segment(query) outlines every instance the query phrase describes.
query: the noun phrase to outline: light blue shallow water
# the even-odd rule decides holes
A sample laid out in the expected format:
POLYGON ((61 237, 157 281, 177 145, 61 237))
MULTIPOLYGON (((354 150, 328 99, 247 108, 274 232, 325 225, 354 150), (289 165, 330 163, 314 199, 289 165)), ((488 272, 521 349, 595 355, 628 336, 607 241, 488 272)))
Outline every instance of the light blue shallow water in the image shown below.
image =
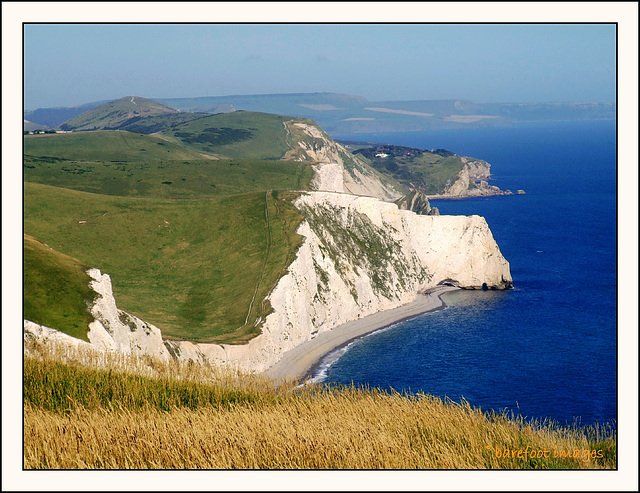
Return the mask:
POLYGON ((448 308, 407 321, 359 340, 319 369, 326 382, 376 386, 403 391, 423 392, 456 400, 462 397, 481 409, 510 410, 531 418, 547 418, 572 424, 577 418, 582 424, 613 421, 616 417, 616 151, 615 122, 570 122, 549 124, 532 124, 509 128, 358 136, 347 140, 366 140, 422 148, 445 148, 462 155, 483 159, 492 164, 492 183, 504 189, 524 189, 527 194, 462 200, 433 201, 443 214, 477 214, 485 217, 504 256, 510 263, 515 289, 502 292, 454 292, 445 296, 448 308))

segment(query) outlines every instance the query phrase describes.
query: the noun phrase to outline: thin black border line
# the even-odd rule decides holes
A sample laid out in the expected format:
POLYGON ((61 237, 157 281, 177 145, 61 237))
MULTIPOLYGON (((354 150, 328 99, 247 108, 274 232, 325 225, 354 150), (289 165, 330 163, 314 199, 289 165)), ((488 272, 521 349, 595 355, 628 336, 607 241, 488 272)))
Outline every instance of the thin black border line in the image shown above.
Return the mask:
MULTIPOLYGON (((619 59, 619 21, 573 22, 419 22, 59 22, 32 22, 24 21, 22 25, 22 112, 24 121, 25 105, 25 26, 30 25, 183 25, 367 25, 614 25, 616 42, 615 57, 616 66, 615 73, 615 107, 616 155, 615 159, 616 167, 616 280, 619 280, 620 266, 620 259, 618 250, 619 242, 619 195, 618 191, 619 175, 619 118, 618 114, 619 96, 619 79, 618 75, 619 59)), ((618 443, 620 439, 619 426, 619 396, 620 392, 619 371, 620 360, 619 355, 619 283, 616 287, 616 417, 615 421, 616 437, 616 469, 596 469, 590 470, 574 469, 568 470, 581 472, 592 471, 619 471, 618 443)), ((294 471, 383 471, 379 469, 294 469, 294 471)), ((149 471, 236 471, 227 469, 153 469, 149 471)), ((24 237, 24 214, 25 208, 24 185, 25 171, 22 165, 23 192, 22 197, 22 234, 24 237)), ((22 440, 23 451, 25 442, 24 427, 25 410, 24 405, 24 384, 22 390, 22 421, 23 425, 22 440)), ((481 471, 487 469, 422 469, 418 471, 481 471)), ((84 471, 111 471, 116 472, 129 471, 126 469, 84 469, 84 471)), ((22 340, 21 354, 22 358, 22 378, 24 382, 24 340, 22 340)), ((25 458, 23 453, 22 460, 22 471, 37 471, 33 469, 25 469, 25 458)), ((24 282, 23 284, 22 309, 22 317, 24 321, 24 282)), ((45 471, 77 471, 73 469, 48 469, 45 471)), ((385 471, 413 471, 410 469, 384 469, 385 471)), ((22 157, 24 161, 24 137, 22 143, 22 157)), ((24 261, 22 267, 22 276, 24 281, 24 261)), ((237 471, 251 471, 256 469, 242 469, 237 471)), ((277 471, 284 471, 287 469, 267 469, 277 471)), ((138 471, 146 469, 135 469, 138 471)))

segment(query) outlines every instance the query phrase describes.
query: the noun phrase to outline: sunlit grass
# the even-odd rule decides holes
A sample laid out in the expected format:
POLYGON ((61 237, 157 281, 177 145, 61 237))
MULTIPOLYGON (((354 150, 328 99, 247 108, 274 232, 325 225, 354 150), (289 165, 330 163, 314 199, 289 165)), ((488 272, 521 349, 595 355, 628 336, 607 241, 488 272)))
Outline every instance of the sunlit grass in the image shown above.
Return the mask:
POLYGON ((24 235, 23 264, 24 296, 24 319, 49 327, 55 327, 59 330, 79 339, 88 341, 87 333, 89 324, 93 321, 89 308, 96 294, 89 286, 91 279, 86 272, 89 267, 76 259, 60 253, 41 243, 31 236, 24 235))
POLYGON ((263 300, 287 269, 301 240, 295 231, 302 218, 286 198, 288 193, 257 192, 225 197, 184 201, 143 198, 112 197, 29 183, 25 183, 25 230, 58 251, 72 256, 110 275, 118 307, 160 328, 163 336, 202 342, 243 343, 260 332, 255 322, 265 317, 271 308, 263 300))
POLYGON ((110 469, 554 469, 615 468, 616 434, 610 427, 562 427, 552 423, 529 422, 502 414, 484 413, 466 403, 458 404, 422 394, 406 395, 374 389, 336 388, 314 385, 295 388, 290 383, 280 387, 260 376, 193 364, 161 363, 148 359, 130 360, 126 365, 121 357, 114 357, 118 369, 111 368, 108 356, 65 356, 66 364, 59 363, 61 352, 43 346, 31 347, 25 360, 25 468, 30 469, 110 469))

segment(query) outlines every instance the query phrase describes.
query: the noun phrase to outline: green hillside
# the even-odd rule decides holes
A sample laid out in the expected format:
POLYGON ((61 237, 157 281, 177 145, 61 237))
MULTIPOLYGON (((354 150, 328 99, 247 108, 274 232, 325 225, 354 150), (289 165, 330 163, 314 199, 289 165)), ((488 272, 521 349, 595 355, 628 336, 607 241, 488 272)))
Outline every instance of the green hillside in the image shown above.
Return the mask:
POLYGON ((411 189, 417 190, 428 195, 435 195, 443 193, 447 185, 453 183, 464 166, 461 157, 449 151, 442 149, 429 151, 400 146, 373 144, 354 149, 354 153, 366 158, 372 167, 387 176, 391 177, 411 189))
POLYGON ((158 160, 186 160, 203 159, 202 155, 198 153, 154 136, 141 135, 135 133, 119 131, 96 131, 94 132, 84 132, 60 134, 45 134, 24 136, 24 149, 25 161, 89 161, 112 162, 136 162, 158 160))
POLYGON ((261 192, 187 201, 106 196, 25 182, 24 230, 56 249, 110 274, 118 307, 160 327, 164 336, 197 341, 240 343, 260 333, 256 324, 271 308, 261 302, 288 267, 300 242, 295 232, 301 218, 284 193, 261 192))
POLYGON ((109 195, 136 196, 150 196, 158 198, 194 198, 218 195, 228 195, 253 191, 274 189, 287 190, 306 190, 313 175, 309 163, 248 160, 210 160, 195 152, 160 138, 121 131, 97 131, 64 134, 33 135, 24 137, 24 177, 26 181, 109 195))
POLYGON ((87 130, 116 129, 125 122, 134 118, 147 117, 178 113, 178 111, 155 101, 135 96, 128 96, 123 98, 103 104, 79 115, 67 121, 60 125, 61 130, 87 130))
MULTIPOLYGON (((310 162, 280 160, 303 140, 312 147, 325 144, 284 124, 293 118, 262 113, 239 112, 186 118, 177 125, 153 135, 123 131, 106 130, 24 136, 24 231, 57 251, 110 274, 118 307, 160 327, 164 337, 204 342, 243 343, 259 333, 261 323, 272 308, 264 300, 291 263, 301 239, 295 232, 302 218, 291 202, 295 191, 308 189, 313 174, 310 162)), ((152 128, 160 121, 168 122, 181 114, 172 113, 130 119, 120 125, 135 123, 152 128)), ((114 122, 108 114, 95 118, 105 107, 93 109, 93 124, 105 126, 114 122)), ((50 299, 37 295, 36 306, 50 304, 50 299)), ((71 333, 65 324, 52 327, 71 333)), ((34 291, 25 291, 25 299, 33 296, 34 291)))
POLYGON ((250 112, 236 112, 209 116, 178 125, 161 133, 172 142, 179 143, 195 151, 201 152, 218 157, 269 160, 278 160, 284 157, 285 153, 291 149, 284 123, 293 119, 287 116, 250 112))
POLYGON ((88 326, 93 320, 87 306, 93 299, 96 293, 88 286, 91 279, 86 272, 89 266, 75 258, 62 254, 28 235, 24 235, 24 269, 23 273, 24 287, 24 317, 33 322, 62 331, 74 337, 88 341, 87 334, 88 326))
POLYGON ((115 129, 146 134, 151 134, 162 131, 183 123, 210 116, 205 113, 171 113, 154 116, 142 117, 134 117, 129 119, 118 125, 115 129))

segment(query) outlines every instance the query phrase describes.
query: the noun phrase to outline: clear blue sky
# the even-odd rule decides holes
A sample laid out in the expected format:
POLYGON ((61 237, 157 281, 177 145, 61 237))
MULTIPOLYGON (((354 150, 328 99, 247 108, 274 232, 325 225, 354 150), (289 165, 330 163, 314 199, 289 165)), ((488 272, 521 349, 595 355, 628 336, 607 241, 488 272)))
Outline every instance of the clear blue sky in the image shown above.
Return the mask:
POLYGON ((337 92, 360 95, 372 101, 391 100, 466 98, 476 102, 506 102, 615 101, 616 30, 613 24, 196 24, 26 24, 24 30, 24 66, 25 108, 64 106, 136 95, 151 98, 187 97, 294 92, 337 92))

